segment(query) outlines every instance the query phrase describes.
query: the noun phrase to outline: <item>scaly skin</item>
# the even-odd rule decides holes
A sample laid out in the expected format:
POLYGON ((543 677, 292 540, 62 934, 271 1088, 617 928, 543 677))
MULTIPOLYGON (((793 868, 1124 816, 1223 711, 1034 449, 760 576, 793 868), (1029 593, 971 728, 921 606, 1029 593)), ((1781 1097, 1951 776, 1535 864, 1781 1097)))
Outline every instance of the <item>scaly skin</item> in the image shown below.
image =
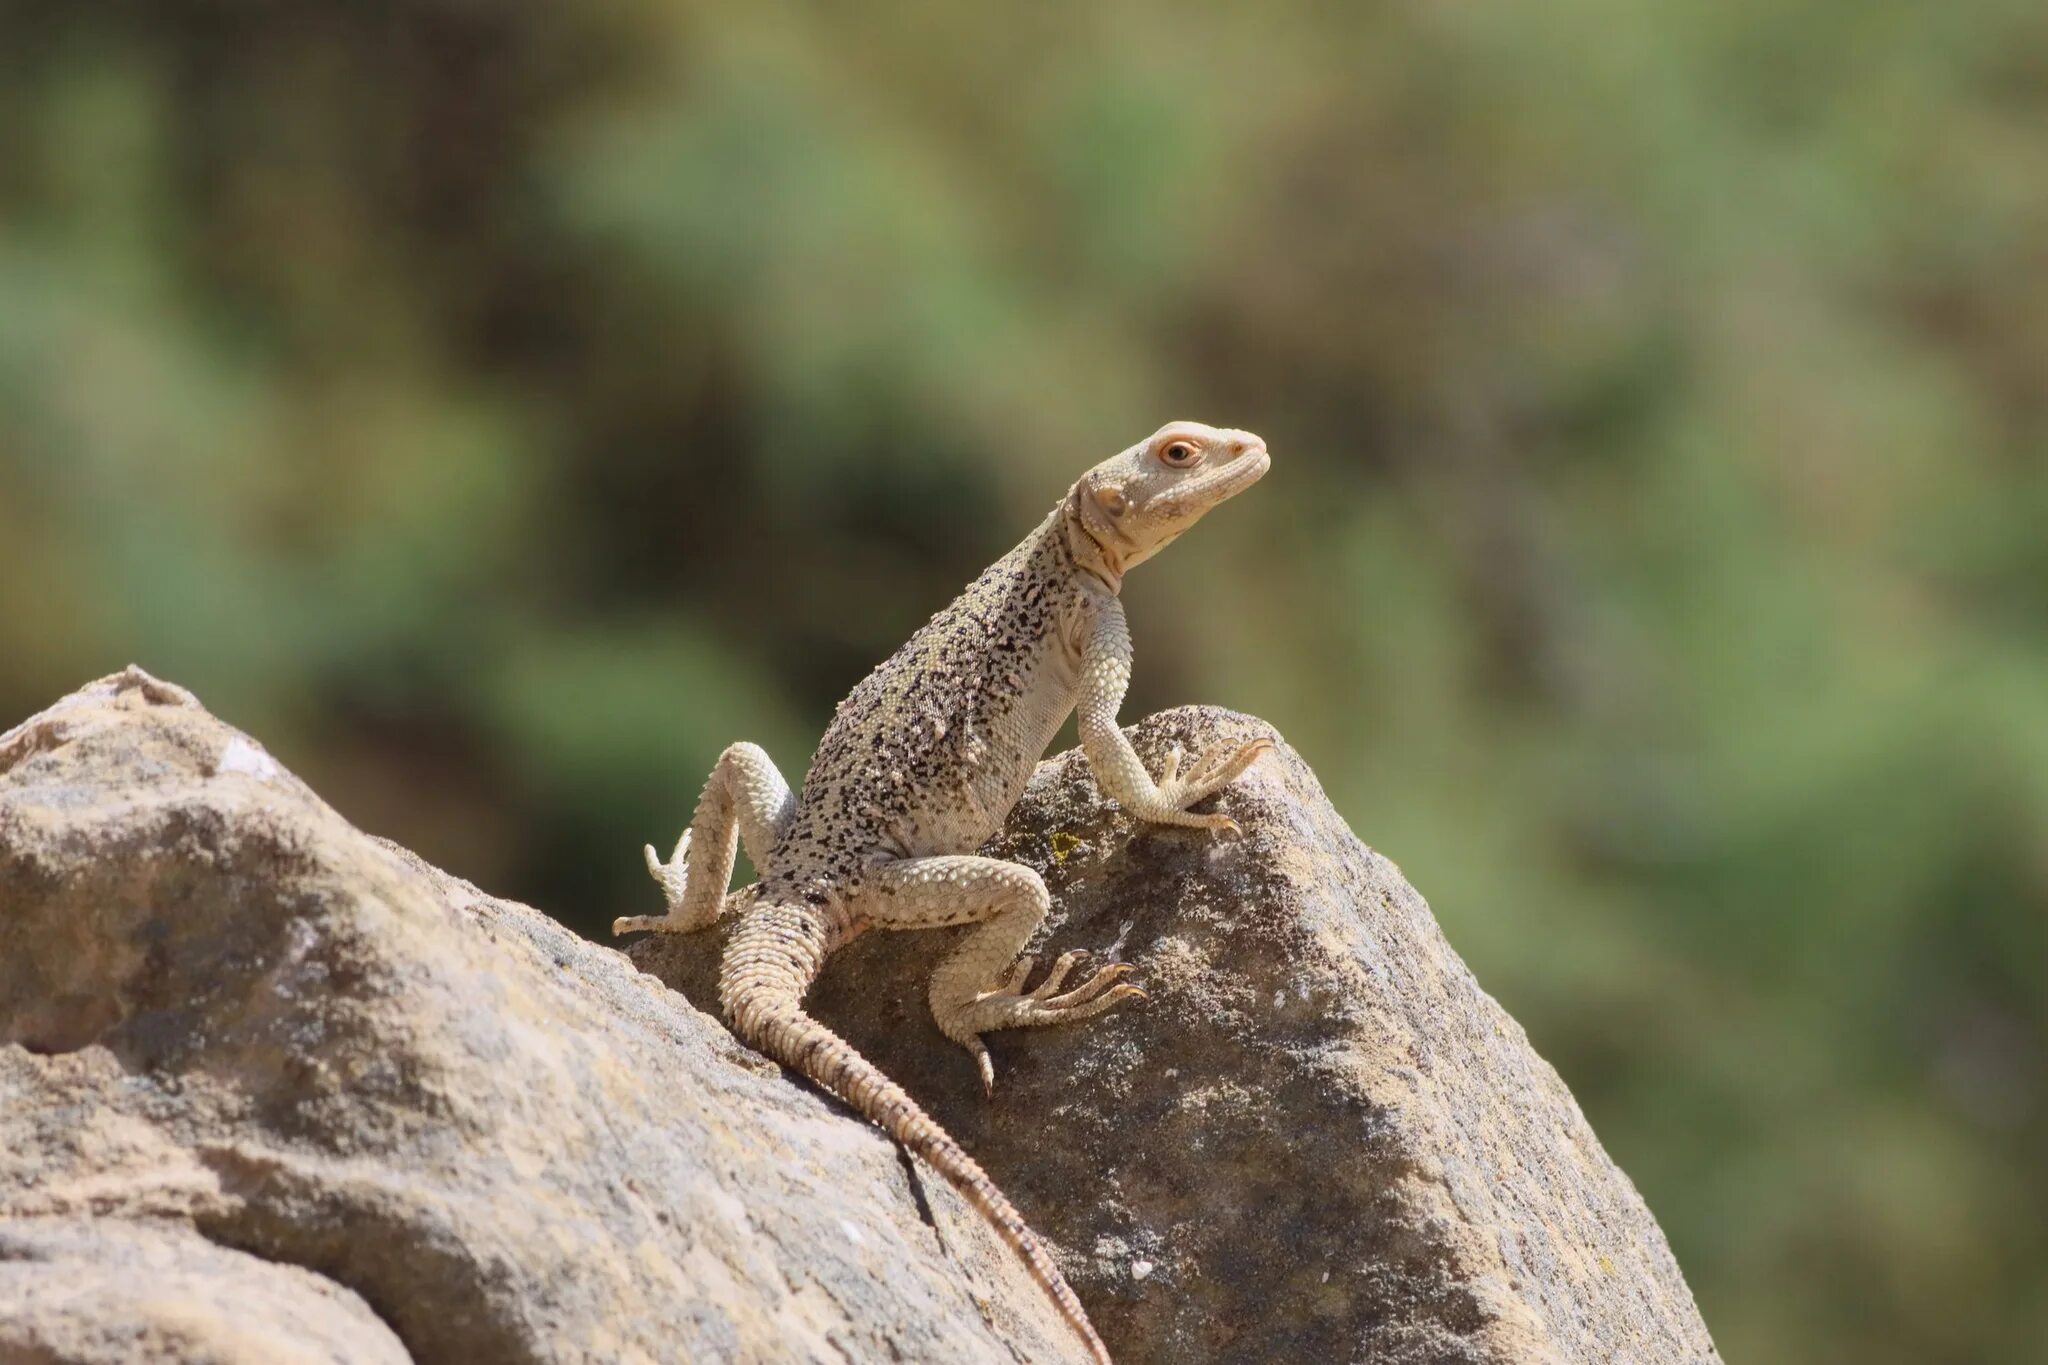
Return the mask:
POLYGON ((839 1096, 942 1174, 997 1227, 1101 1363, 1110 1358, 1076 1297, 1036 1236, 976 1163, 892 1081, 801 1007, 827 955, 869 928, 920 929, 971 923, 980 926, 934 971, 928 999, 941 1029, 973 1054, 985 1089, 994 1083, 984 1032, 1085 1020, 1144 992, 1120 979, 1129 968, 1113 964, 1060 991, 1081 954, 1065 953, 1035 989, 1024 989, 1034 963, 1018 956, 1046 916, 1050 900, 1041 878, 1026 866, 974 855, 1005 819, 1066 715, 1078 709, 1082 747, 1102 789, 1142 821, 1235 832, 1228 816, 1189 812, 1272 747, 1267 739, 1201 757, 1184 776, 1176 752, 1155 782, 1116 723, 1133 656, 1119 592, 1125 572, 1171 542, 1209 509, 1262 477, 1271 462, 1262 441, 1249 433, 1178 421, 1085 474, 1041 524, 867 677, 839 707, 796 796, 760 747, 738 742, 721 755, 687 829, 666 864, 646 848, 648 870, 665 891, 667 914, 619 918, 613 932, 703 930, 729 908, 742 916, 721 963, 720 1000, 741 1039, 839 1096), (757 885, 727 894, 739 841, 762 874, 757 885))

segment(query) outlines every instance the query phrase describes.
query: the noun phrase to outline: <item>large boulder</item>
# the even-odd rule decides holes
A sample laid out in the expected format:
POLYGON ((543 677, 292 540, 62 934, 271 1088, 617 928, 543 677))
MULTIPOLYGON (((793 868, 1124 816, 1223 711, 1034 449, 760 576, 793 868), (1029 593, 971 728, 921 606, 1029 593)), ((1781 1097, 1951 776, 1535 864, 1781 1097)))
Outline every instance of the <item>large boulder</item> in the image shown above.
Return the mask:
MULTIPOLYGON (((129 669, 0 736, 0 1360, 1072 1360, 1081 1352, 1013 1257, 962 1200, 842 1107, 735 1044, 715 1020, 623 958, 353 829, 252 741, 208 715, 186 692, 129 669)), ((813 1006, 948 1123, 1049 1240, 1121 1361, 1717 1361, 1661 1233, 1557 1079, 1444 943, 1419 895, 1345 829, 1298 758, 1282 748, 1221 798, 1245 836, 1132 827, 1071 754, 1047 762, 995 851, 1039 867, 1057 897, 1050 947, 1086 946, 1133 962, 1152 999, 1084 1026, 994 1037, 998 1090, 984 1101, 967 1058, 929 1023, 923 983, 948 934, 869 934, 829 963, 813 1006)), ((635 958, 707 1007, 720 933, 640 942, 635 958)), ((1185 710, 1147 720, 1134 735, 1150 758, 1257 726, 1219 711, 1185 710)))
POLYGON ((210 716, 187 693, 132 670, 88 687, 0 738, 0 1360, 55 1361, 531 1361, 1083 1360, 1080 1347, 1009 1252, 950 1191, 925 1191, 888 1139, 733 1042, 722 1027, 609 949, 585 942, 534 910, 494 899, 353 828, 250 739, 210 716))
MULTIPOLYGON (((828 962, 810 1008, 899 1081, 984 1164, 1038 1230, 1065 1250, 1066 1273, 1120 1361, 1702 1365, 1720 1360, 1662 1232, 1629 1180, 1606 1155, 1565 1085, 1447 944, 1420 893, 1344 825, 1307 765, 1283 743, 1216 800, 1242 826, 1243 837, 1137 823, 1102 795, 1077 750, 1046 761, 989 853, 1034 866, 1054 894, 1047 949, 1086 948, 1133 964, 1150 1000, 1077 1027, 991 1035, 997 1090, 984 1101, 969 1055, 940 1035, 924 1004, 925 981, 955 931, 866 935, 828 962)), ((1155 773, 1172 746, 1187 753, 1273 731, 1250 717, 1192 706, 1146 718, 1131 736, 1155 773)), ((636 943, 634 959, 715 1011, 716 933, 636 943)))

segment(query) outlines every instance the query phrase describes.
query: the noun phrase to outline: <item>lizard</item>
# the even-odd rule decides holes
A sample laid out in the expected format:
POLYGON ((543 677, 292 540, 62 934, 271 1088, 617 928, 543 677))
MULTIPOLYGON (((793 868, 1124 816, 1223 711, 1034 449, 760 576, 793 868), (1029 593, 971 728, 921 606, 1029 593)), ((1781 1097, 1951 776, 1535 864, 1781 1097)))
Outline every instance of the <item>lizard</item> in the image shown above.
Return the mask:
POLYGON ((666 862, 648 845, 645 864, 666 898, 665 914, 619 917, 612 932, 688 933, 709 928, 728 910, 738 916, 719 967, 719 1000, 740 1040, 830 1091, 929 1164, 994 1225, 1098 1362, 1110 1361, 1105 1346, 1045 1247, 979 1165, 893 1081, 802 1007, 826 957, 866 930, 978 925, 932 973, 927 999, 940 1031, 972 1054, 985 1094, 993 1089, 993 1067, 983 1033, 1080 1021, 1145 995, 1118 962, 1063 990, 1083 951, 1064 952, 1028 991, 1036 959, 1021 955, 1051 908, 1046 884, 1031 867, 976 854, 1002 824, 1067 715, 1077 711, 1081 745, 1100 787, 1141 822, 1237 833, 1228 815, 1189 810, 1233 781, 1274 744, 1269 738, 1212 746, 1184 772, 1175 748, 1155 781, 1117 722, 1132 670, 1132 645, 1119 593, 1126 573, 1167 546, 1210 509, 1258 481, 1271 465, 1264 441, 1248 432, 1177 420, 1082 475, 1050 515, 851 691, 823 734, 800 792, 794 792, 762 748, 739 741, 720 755, 689 823, 666 862), (760 875, 753 885, 728 893, 740 842, 760 875))

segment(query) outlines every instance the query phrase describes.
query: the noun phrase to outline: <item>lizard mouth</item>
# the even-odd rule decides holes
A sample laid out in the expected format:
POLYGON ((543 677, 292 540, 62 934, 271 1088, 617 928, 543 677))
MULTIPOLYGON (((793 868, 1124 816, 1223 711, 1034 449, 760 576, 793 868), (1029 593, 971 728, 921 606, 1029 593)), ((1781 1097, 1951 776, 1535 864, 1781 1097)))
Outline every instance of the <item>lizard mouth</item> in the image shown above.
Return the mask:
POLYGON ((1263 444, 1248 447, 1204 472, 1172 493, 1169 506, 1175 511, 1199 511, 1234 496, 1262 478, 1270 468, 1271 455, 1263 444))

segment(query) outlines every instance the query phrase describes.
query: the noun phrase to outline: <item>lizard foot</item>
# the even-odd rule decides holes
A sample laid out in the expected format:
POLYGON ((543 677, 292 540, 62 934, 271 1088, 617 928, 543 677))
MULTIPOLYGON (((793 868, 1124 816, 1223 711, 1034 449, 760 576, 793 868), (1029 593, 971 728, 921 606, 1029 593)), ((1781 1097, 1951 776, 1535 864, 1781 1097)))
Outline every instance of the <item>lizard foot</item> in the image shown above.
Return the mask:
POLYGON ((1220 742, 1206 748, 1186 777, 1179 773, 1184 751, 1177 744, 1169 750, 1157 785, 1162 801, 1179 816, 1171 823, 1242 833, 1232 817, 1218 813, 1201 815, 1190 814, 1186 808, 1212 795, 1237 778, 1259 758, 1277 748, 1273 739, 1262 737, 1243 744, 1227 755, 1219 753, 1229 742, 1220 742))
POLYGON ((1073 988, 1062 993, 1060 988, 1086 951, 1076 950, 1062 954, 1036 988, 1026 992, 1024 985, 1037 961, 1029 956, 1019 960, 1000 987, 977 996, 950 1011, 939 1020, 942 1030, 974 1054, 986 1093, 993 1090, 993 1066, 979 1035, 1001 1029, 1035 1027, 1076 1022, 1097 1016, 1124 1000, 1148 998, 1142 989, 1121 980, 1134 969, 1125 962, 1104 967, 1073 988))
POLYGON ((694 932, 716 922, 723 900, 715 901, 708 916, 685 913, 685 893, 691 832, 686 829, 668 862, 664 863, 652 845, 644 846, 643 855, 650 876, 663 890, 668 913, 658 916, 628 916, 615 919, 612 926, 614 936, 641 931, 676 933, 694 932))

